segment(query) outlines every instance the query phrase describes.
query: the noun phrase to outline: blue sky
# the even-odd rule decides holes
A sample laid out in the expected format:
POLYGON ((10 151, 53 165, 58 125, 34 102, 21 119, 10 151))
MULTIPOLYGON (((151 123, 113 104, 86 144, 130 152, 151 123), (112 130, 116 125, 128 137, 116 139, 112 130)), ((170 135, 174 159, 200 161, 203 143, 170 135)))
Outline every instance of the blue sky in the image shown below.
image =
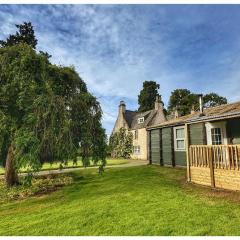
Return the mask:
POLYGON ((97 97, 101 104, 104 113, 103 125, 110 134, 117 114, 119 101, 124 99, 128 109, 137 110, 137 96, 144 80, 156 80, 161 86, 160 92, 166 106, 172 90, 179 88, 187 88, 192 91, 198 93, 216 92, 228 98, 229 102, 240 101, 240 5, 0 5, 0 39, 4 39, 8 35, 16 31, 14 24, 29 20, 33 23, 38 40, 38 50, 48 51, 52 56, 52 63, 67 65, 74 65, 77 71, 87 84, 89 90, 97 97))

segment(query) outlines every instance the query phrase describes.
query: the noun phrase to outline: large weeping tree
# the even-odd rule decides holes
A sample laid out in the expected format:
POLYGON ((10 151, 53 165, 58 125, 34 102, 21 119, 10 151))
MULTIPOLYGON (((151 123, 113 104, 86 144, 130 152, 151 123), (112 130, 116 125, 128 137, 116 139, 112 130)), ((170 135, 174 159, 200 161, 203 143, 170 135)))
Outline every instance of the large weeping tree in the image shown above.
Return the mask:
POLYGON ((36 52, 33 45, 18 40, 15 44, 4 44, 0 49, 0 157, 5 166, 5 173, 6 185, 11 186, 18 183, 18 170, 23 167, 27 168, 30 173, 39 169, 44 161, 60 161, 65 162, 69 159, 75 159, 80 152, 84 165, 88 166, 91 158, 96 162, 100 161, 102 165, 105 165, 106 148, 106 137, 105 132, 101 125, 102 112, 99 104, 95 97, 88 92, 86 85, 73 68, 56 66, 50 63, 48 55, 36 52))

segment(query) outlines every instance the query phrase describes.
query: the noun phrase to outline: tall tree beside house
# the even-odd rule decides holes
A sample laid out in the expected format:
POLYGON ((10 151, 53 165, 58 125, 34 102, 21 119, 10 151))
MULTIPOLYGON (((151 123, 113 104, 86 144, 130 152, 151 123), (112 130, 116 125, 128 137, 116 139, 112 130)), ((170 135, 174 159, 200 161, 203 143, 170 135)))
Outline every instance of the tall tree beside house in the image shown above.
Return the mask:
POLYGON ((193 105, 196 107, 198 103, 198 96, 190 92, 190 90, 186 89, 175 89, 171 94, 169 101, 168 107, 168 111, 169 113, 177 109, 180 115, 184 115, 189 114, 193 105))
POLYGON ((17 25, 19 24, 14 25, 18 28, 18 31, 14 34, 9 36, 5 41, 3 40, 0 41, 0 46, 3 47, 12 46, 21 43, 25 43, 35 49, 37 44, 37 40, 35 36, 34 30, 32 25, 31 22, 25 22, 22 24, 17 25))
POLYGON ((143 88, 138 96, 138 100, 139 108, 138 110, 142 112, 150 110, 154 108, 154 106, 155 100, 158 94, 158 90, 160 87, 161 86, 154 81, 145 81, 143 84, 143 88))
POLYGON ((119 130, 110 137, 109 145, 111 153, 111 156, 115 158, 123 157, 124 158, 130 158, 131 155, 133 150, 133 137, 131 132, 129 132, 124 128, 120 128, 119 130))
POLYGON ((102 113, 101 108, 96 98, 88 92, 86 85, 73 68, 52 65, 44 54, 36 53, 32 46, 25 43, 20 43, 15 45, 0 48, 0 149, 1 159, 5 159, 5 177, 7 185, 11 186, 18 183, 18 178, 17 173, 20 168, 25 167, 31 172, 39 170, 44 161, 60 161, 65 162, 69 159, 75 159, 80 150, 84 166, 89 166, 90 156, 95 162, 101 162, 102 166, 105 166, 106 148, 106 136, 101 124, 102 113))
MULTIPOLYGON (((198 95, 194 93, 187 89, 175 89, 171 94, 169 101, 168 108, 168 113, 172 112, 176 109, 177 109, 180 115, 185 115, 190 113, 193 107, 196 110, 200 109, 199 108, 199 104, 198 95)), ((212 107, 227 103, 227 99, 215 93, 211 93, 203 96, 203 104, 205 108, 212 107)))
POLYGON ((214 93, 211 93, 204 95, 203 98, 204 107, 208 108, 209 107, 213 107, 224 104, 227 104, 227 99, 224 97, 217 95, 219 94, 214 93))

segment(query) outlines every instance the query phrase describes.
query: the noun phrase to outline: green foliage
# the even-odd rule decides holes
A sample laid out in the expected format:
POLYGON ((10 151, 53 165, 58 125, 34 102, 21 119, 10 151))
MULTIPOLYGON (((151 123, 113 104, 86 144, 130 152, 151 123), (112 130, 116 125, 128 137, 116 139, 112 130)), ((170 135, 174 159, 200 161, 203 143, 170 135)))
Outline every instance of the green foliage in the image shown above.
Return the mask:
POLYGON ((133 136, 131 132, 129 132, 124 128, 120 128, 118 132, 114 133, 110 138, 110 142, 109 144, 112 156, 112 157, 117 158, 121 157, 126 158, 130 158, 133 148, 133 136))
POLYGON ((213 107, 224 104, 227 104, 227 99, 224 97, 217 95, 219 94, 214 93, 210 93, 203 96, 203 98, 204 105, 207 109, 209 107, 213 107))
POLYGON ((198 96, 192 93, 187 89, 175 89, 171 94, 168 107, 168 112, 174 111, 176 109, 179 111, 180 115, 184 115, 189 114, 192 108, 192 106, 195 106, 196 109, 198 105, 198 96))
POLYGON ((4 182, 1 178, 0 181, 0 202, 4 202, 9 201, 23 199, 28 198, 26 197, 37 195, 51 192, 58 189, 63 186, 70 185, 73 181, 72 177, 64 175, 51 175, 35 178, 33 179, 32 173, 23 177, 22 177, 21 181, 24 184, 16 186, 10 189, 5 186, 4 182))
POLYGON ((139 108, 138 110, 142 112, 150 110, 154 108, 154 103, 156 98, 158 94, 158 90, 160 87, 161 86, 154 81, 145 81, 143 84, 143 88, 140 92, 140 95, 138 95, 138 100, 139 108))
POLYGON ((35 49, 37 44, 37 40, 35 37, 34 31, 31 22, 24 22, 24 23, 19 25, 15 25, 18 29, 18 31, 14 34, 16 35, 10 35, 7 39, 6 41, 1 40, 0 43, 0 47, 4 47, 11 46, 22 43, 25 43, 35 49))
POLYGON ((89 165, 91 156, 95 163, 100 162, 105 166, 106 148, 106 136, 101 124, 102 113, 100 105, 94 96, 89 93, 85 83, 79 76, 73 67, 64 67, 52 65, 44 54, 38 53, 29 45, 20 43, 12 46, 10 44, 0 49, 0 140, 0 154, 2 159, 6 159, 7 151, 11 145, 14 150, 14 164, 16 171, 23 167, 29 169, 29 172, 39 170, 43 162, 61 161, 65 163, 70 159, 75 159, 80 151, 82 159, 85 166, 89 165))
MULTIPOLYGON (((176 109, 179 111, 180 115, 185 115, 190 113, 192 108, 194 108, 194 110, 198 110, 199 108, 199 102, 198 95, 191 92, 190 90, 186 89, 175 89, 171 94, 168 106, 168 111, 169 113, 175 110, 176 109)), ((227 103, 227 99, 224 97, 222 97, 215 93, 211 93, 203 96, 203 104, 205 108, 212 107, 227 103)))

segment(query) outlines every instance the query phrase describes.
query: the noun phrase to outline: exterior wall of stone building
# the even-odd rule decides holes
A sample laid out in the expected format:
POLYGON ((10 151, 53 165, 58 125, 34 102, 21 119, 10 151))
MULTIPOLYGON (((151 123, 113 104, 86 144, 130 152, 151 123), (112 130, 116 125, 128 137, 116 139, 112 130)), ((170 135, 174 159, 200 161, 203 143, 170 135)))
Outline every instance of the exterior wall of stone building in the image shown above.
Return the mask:
POLYGON ((133 135, 133 146, 140 146, 140 154, 134 154, 134 151, 133 154, 132 153, 131 158, 136 159, 147 160, 147 133, 146 128, 140 128, 142 129, 137 129, 138 133, 138 136, 136 140, 135 137, 135 131, 137 130, 130 130, 133 135))
POLYGON ((120 106, 119 109, 119 111, 118 116, 116 121, 112 132, 113 134, 117 132, 118 130, 119 132, 119 129, 123 127, 127 129, 128 129, 128 125, 124 117, 125 108, 125 104, 124 106, 120 106))

